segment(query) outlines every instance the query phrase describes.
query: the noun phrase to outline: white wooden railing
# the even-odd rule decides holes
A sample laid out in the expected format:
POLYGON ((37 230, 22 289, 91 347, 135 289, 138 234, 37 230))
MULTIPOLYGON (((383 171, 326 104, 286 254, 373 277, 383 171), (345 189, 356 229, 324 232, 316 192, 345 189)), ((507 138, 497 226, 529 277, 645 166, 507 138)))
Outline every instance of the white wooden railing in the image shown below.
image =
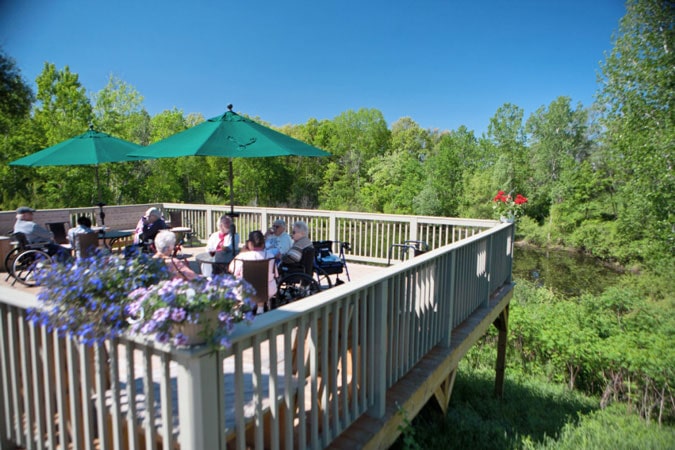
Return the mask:
MULTIPOLYGON (((232 346, 228 351, 215 353, 201 347, 181 349, 130 336, 91 349, 24 320, 27 308, 37 304, 33 294, 0 287, 0 445, 16 444, 28 448, 93 448, 145 448, 148 441, 164 449, 234 448, 324 448, 362 414, 380 417, 384 412, 387 391, 435 346, 450 346, 452 330, 511 280, 513 225, 486 221, 289 210, 243 208, 237 221, 239 229, 260 228, 279 216, 290 222, 300 219, 308 221, 313 238, 349 240, 354 244, 350 257, 382 263, 386 258, 387 246, 405 238, 428 238, 434 249, 418 257, 399 263, 361 280, 344 284, 258 317, 251 326, 238 325, 231 337, 232 346)), ((209 227, 226 208, 191 205, 164 204, 165 209, 181 210, 194 228, 209 227)))

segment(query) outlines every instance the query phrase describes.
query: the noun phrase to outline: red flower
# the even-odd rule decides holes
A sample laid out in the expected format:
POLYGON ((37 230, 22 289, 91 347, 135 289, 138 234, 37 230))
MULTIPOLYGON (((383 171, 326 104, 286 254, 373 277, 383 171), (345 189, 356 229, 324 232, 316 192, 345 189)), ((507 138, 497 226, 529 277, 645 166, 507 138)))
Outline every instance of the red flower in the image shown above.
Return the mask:
POLYGON ((503 190, 499 190, 497 194, 493 199, 493 207, 499 216, 513 219, 521 215, 524 204, 528 202, 527 198, 520 194, 516 195, 515 200, 510 194, 506 194, 503 190))

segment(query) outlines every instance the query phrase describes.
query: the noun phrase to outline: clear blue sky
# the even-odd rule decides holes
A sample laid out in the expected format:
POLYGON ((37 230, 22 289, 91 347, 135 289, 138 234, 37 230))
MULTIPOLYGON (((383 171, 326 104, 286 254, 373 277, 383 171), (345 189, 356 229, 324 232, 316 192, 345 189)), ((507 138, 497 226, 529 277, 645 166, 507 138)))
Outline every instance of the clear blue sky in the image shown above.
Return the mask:
POLYGON ((509 101, 525 109, 525 117, 563 94, 589 107, 598 86, 599 64, 612 47, 611 38, 626 10, 622 0, 520 0, 342 1, 113 0, 0 0, 0 46, 15 60, 25 80, 33 85, 45 62, 54 63, 59 70, 68 65, 91 95, 105 86, 111 73, 135 88, 144 98, 144 106, 151 115, 176 107, 185 113, 198 112, 209 118, 225 112, 227 103, 233 103, 236 111, 256 116, 274 125, 305 123, 309 118, 332 119, 348 109, 371 108, 381 110, 389 126, 401 117, 410 117, 424 128, 455 129, 464 124, 481 135, 499 106, 509 101))

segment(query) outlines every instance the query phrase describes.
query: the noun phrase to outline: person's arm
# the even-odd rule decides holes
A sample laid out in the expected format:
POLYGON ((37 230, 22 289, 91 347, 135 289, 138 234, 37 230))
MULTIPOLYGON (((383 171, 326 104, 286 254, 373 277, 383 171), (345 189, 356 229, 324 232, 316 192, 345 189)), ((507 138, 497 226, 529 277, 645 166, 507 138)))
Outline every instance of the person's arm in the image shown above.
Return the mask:
POLYGON ((52 233, 38 224, 34 223, 30 234, 34 240, 39 241, 52 241, 53 237, 52 233))
POLYGON ((279 250, 282 255, 288 252, 291 248, 293 244, 293 242, 290 236, 291 235, 285 234, 280 237, 279 242, 279 250))
POLYGON ((291 264, 300 262, 302 258, 302 251, 299 247, 293 246, 287 253, 282 256, 282 262, 291 264))
POLYGON ((217 244, 219 239, 218 232, 215 232, 210 235, 208 239, 206 247, 207 247, 207 251, 211 252, 212 251, 216 251, 217 244))

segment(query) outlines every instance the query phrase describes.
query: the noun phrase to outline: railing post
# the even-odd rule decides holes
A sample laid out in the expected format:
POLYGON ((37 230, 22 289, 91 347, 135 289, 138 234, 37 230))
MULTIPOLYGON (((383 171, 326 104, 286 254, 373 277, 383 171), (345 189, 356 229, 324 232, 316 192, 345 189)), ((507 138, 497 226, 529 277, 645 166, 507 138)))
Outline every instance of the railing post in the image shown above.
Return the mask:
POLYGON ((368 410, 368 414, 373 417, 379 418, 383 417, 386 411, 387 371, 386 363, 387 359, 387 322, 388 298, 388 285, 386 280, 380 282, 375 286, 375 290, 373 306, 374 320, 375 320, 374 345, 372 357, 374 358, 374 370, 373 374, 374 378, 373 406, 368 410))
POLYGON ((334 212, 330 212, 329 217, 329 234, 328 239, 332 241, 334 241, 338 240, 337 224, 337 220, 336 216, 334 212))
POLYGON ((206 232, 205 237, 208 238, 213 231, 218 229, 216 228, 218 227, 214 227, 213 218, 213 209, 207 206, 206 211, 206 218, 205 222, 206 228, 206 232))
POLYGON ((418 219, 416 216, 412 216, 411 218, 410 216, 410 222, 409 239, 412 240, 418 240, 418 219))
POLYGON ((222 381, 220 381, 218 360, 216 352, 211 352, 197 356, 192 356, 190 352, 185 352, 185 356, 177 355, 176 359, 178 363, 177 379, 180 429, 179 441, 181 449, 219 449, 224 422, 219 413, 219 400, 222 395, 222 381))
POLYGON ((485 253, 485 285, 486 283, 485 292, 485 306, 489 308, 489 303, 492 292, 491 287, 492 265, 492 260, 494 239, 494 235, 490 235, 489 240, 486 246, 485 253))
POLYGON ((507 241, 508 251, 508 271, 507 282, 512 284, 512 269, 514 253, 514 249, 515 233, 516 225, 515 220, 510 226, 510 231, 509 236, 507 241))
POLYGON ((444 308, 447 308, 447 325, 444 329, 444 335, 441 340, 441 345, 449 348, 451 344, 451 340, 453 325, 456 294, 456 286, 455 284, 457 267, 456 260, 457 251, 453 250, 450 255, 449 260, 450 267, 447 270, 443 275, 443 281, 442 289, 447 292, 447 295, 443 297, 444 308))

